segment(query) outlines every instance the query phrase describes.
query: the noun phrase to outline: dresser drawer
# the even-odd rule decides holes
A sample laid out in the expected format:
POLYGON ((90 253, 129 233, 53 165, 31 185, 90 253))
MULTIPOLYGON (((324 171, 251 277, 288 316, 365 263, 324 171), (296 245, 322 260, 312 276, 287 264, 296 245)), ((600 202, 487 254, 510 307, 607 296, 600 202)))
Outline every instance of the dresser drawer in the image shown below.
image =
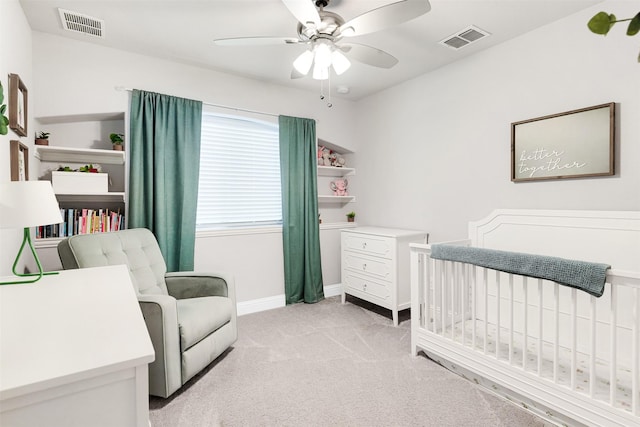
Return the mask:
POLYGON ((362 235, 355 233, 342 233, 342 246, 343 250, 351 250, 371 255, 384 257, 389 259, 393 257, 394 249, 394 239, 383 237, 362 235))
POLYGON ((343 268, 380 279, 390 281, 393 276, 394 262, 391 260, 386 258, 374 257, 350 251, 345 251, 343 254, 343 268))
POLYGON ((345 292, 365 299, 383 306, 390 306, 392 300, 391 283, 358 275, 351 272, 345 272, 343 279, 343 284, 345 292))

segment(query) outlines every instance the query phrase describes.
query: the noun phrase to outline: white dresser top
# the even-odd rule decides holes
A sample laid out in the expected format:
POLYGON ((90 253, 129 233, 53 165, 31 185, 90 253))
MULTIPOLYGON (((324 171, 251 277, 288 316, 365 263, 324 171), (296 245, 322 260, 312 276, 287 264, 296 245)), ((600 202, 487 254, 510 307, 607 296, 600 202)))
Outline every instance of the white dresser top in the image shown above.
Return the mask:
POLYGON ((154 360, 154 352, 126 266, 113 266, 63 271, 57 275, 45 276, 35 284, 0 285, 0 401, 33 392, 139 365, 149 363, 154 360))
POLYGON ((429 234, 424 231, 403 229, 391 228, 372 226, 359 226, 355 228, 344 229, 341 231, 345 232, 358 233, 370 235, 374 235, 386 237, 392 237, 396 238, 400 237, 419 236, 425 236, 429 234))

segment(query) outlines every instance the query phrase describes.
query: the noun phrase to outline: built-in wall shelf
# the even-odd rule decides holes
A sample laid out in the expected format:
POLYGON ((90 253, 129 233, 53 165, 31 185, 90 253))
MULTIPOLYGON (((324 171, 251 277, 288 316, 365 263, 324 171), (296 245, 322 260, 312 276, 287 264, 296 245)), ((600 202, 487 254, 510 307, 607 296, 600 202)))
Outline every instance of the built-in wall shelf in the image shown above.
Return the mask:
POLYGON ((35 155, 39 160, 49 162, 93 163, 121 165, 125 163, 125 152, 121 151, 100 149, 80 148, 51 146, 36 146, 36 151, 35 155))
POLYGON ((72 123, 102 121, 124 120, 125 116, 124 112, 110 112, 106 113, 95 113, 75 114, 55 116, 42 116, 36 117, 37 122, 44 125, 49 124, 72 123))
POLYGON ((93 193, 89 194, 85 193, 81 194, 63 194, 57 193, 56 197, 59 202, 88 202, 86 201, 101 203, 125 202, 125 192, 108 192, 106 193, 93 193))
POLYGON ((318 202, 321 203, 346 203, 355 201, 355 196, 331 196, 319 195, 318 198, 318 202))
POLYGON ((317 172, 318 176, 328 176, 343 177, 353 175, 355 175, 355 169, 353 168, 344 167, 322 166, 317 166, 317 172))

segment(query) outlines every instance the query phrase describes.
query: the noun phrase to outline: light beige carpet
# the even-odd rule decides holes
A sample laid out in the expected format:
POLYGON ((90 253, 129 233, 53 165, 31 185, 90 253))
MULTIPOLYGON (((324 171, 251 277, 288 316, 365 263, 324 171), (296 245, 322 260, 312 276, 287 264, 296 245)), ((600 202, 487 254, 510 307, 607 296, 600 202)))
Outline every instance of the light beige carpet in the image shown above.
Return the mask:
POLYGON ((150 398, 152 427, 256 426, 465 426, 544 426, 541 420, 510 403, 484 391, 474 384, 450 372, 423 356, 413 358, 410 354, 410 324, 407 311, 401 313, 400 327, 393 327, 389 312, 352 298, 343 306, 337 296, 315 304, 299 304, 269 311, 243 316, 238 319, 239 338, 234 347, 169 399, 150 398))

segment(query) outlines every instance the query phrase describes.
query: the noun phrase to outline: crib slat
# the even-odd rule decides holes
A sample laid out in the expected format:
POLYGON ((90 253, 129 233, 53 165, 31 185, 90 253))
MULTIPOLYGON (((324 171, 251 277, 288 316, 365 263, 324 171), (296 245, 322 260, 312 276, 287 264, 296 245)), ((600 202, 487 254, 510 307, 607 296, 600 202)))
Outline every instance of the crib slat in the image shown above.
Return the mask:
POLYGON ((477 310, 477 286, 476 275, 477 273, 475 265, 471 265, 471 275, 472 297, 471 307, 472 313, 472 346, 475 351, 476 349, 476 332, 477 324, 476 326, 477 310))
POLYGON ((590 296, 590 319, 591 323, 590 327, 591 347, 590 351, 589 382, 589 394, 591 398, 594 398, 595 393, 596 369, 596 296, 590 296))
POLYGON ((610 328, 610 380, 609 378, 610 386, 610 405, 615 406, 617 383, 617 353, 616 349, 617 343, 617 287, 612 285, 611 287, 610 328))
POLYGON ((632 413, 637 416, 638 414, 638 394, 640 391, 638 388, 639 377, 638 366, 640 355, 640 346, 638 334, 639 334, 640 312, 640 292, 638 292, 638 288, 633 288, 633 299, 634 303, 632 320, 633 318, 632 357, 632 413))
POLYGON ((496 277, 496 286, 497 290, 496 291, 496 339, 495 337, 496 344, 495 353, 496 359, 499 359, 500 353, 500 329, 501 331, 500 324, 500 308, 501 296, 500 292, 501 284, 501 277, 500 272, 496 271, 495 273, 496 277))
POLYGON ((537 279, 538 285, 538 345, 537 347, 538 351, 537 360, 538 364, 537 368, 537 372, 540 377, 542 377, 542 368, 543 346, 543 300, 542 279, 537 279))
POLYGON ((486 268, 482 268, 483 276, 482 274, 483 279, 484 305, 484 341, 483 345, 484 345, 483 351, 486 356, 488 349, 488 339, 489 335, 488 328, 488 318, 489 312, 488 314, 489 309, 488 302, 488 272, 486 268))
POLYGON ((422 274, 422 279, 419 283, 425 283, 427 288, 422 290, 424 298, 424 323, 423 327, 429 330, 431 323, 431 286, 429 286, 431 283, 431 259, 425 255, 422 265, 423 269, 422 274))
POLYGON ((447 274, 446 276, 447 270, 447 263, 448 262, 444 261, 440 263, 441 265, 441 301, 441 334, 444 338, 445 333, 446 317, 447 306, 446 305, 446 292, 447 274))
POLYGON ((513 274, 509 274, 509 294, 510 292, 509 301, 509 339, 508 348, 509 352, 508 359, 511 366, 513 363, 513 343, 514 335, 513 331, 514 317, 514 287, 513 280, 514 282, 513 274))
POLYGON ((462 289, 461 302, 462 340, 462 345, 465 346, 466 342, 466 331, 467 297, 467 293, 468 275, 467 270, 468 264, 462 264, 460 267, 462 271, 462 284, 461 282, 462 289))
POLYGON ((559 347, 559 327, 560 323, 559 314, 559 284, 554 282, 554 327, 555 331, 554 336, 553 363, 553 379, 554 383, 558 383, 559 347))
POLYGON ((450 275, 450 283, 448 288, 450 289, 450 298, 451 306, 450 304, 451 312, 451 340, 455 342, 455 308, 458 278, 456 264, 457 263, 451 262, 450 275))
POLYGON ((524 307, 523 312, 523 336, 522 359, 522 369, 526 371, 527 364, 528 346, 528 277, 524 277, 522 286, 523 290, 523 303, 524 307))
POLYGON ((572 308, 571 313, 571 389, 574 390, 576 389, 576 381, 577 359, 577 291, 574 287, 571 291, 572 308))
MULTIPOLYGON (((432 287, 432 311, 431 315, 432 321, 432 332, 436 334, 437 328, 437 287, 435 281, 432 287)), ((438 272, 437 267, 439 264, 435 260, 431 260, 431 267, 433 271, 434 280, 438 276, 438 272)))

